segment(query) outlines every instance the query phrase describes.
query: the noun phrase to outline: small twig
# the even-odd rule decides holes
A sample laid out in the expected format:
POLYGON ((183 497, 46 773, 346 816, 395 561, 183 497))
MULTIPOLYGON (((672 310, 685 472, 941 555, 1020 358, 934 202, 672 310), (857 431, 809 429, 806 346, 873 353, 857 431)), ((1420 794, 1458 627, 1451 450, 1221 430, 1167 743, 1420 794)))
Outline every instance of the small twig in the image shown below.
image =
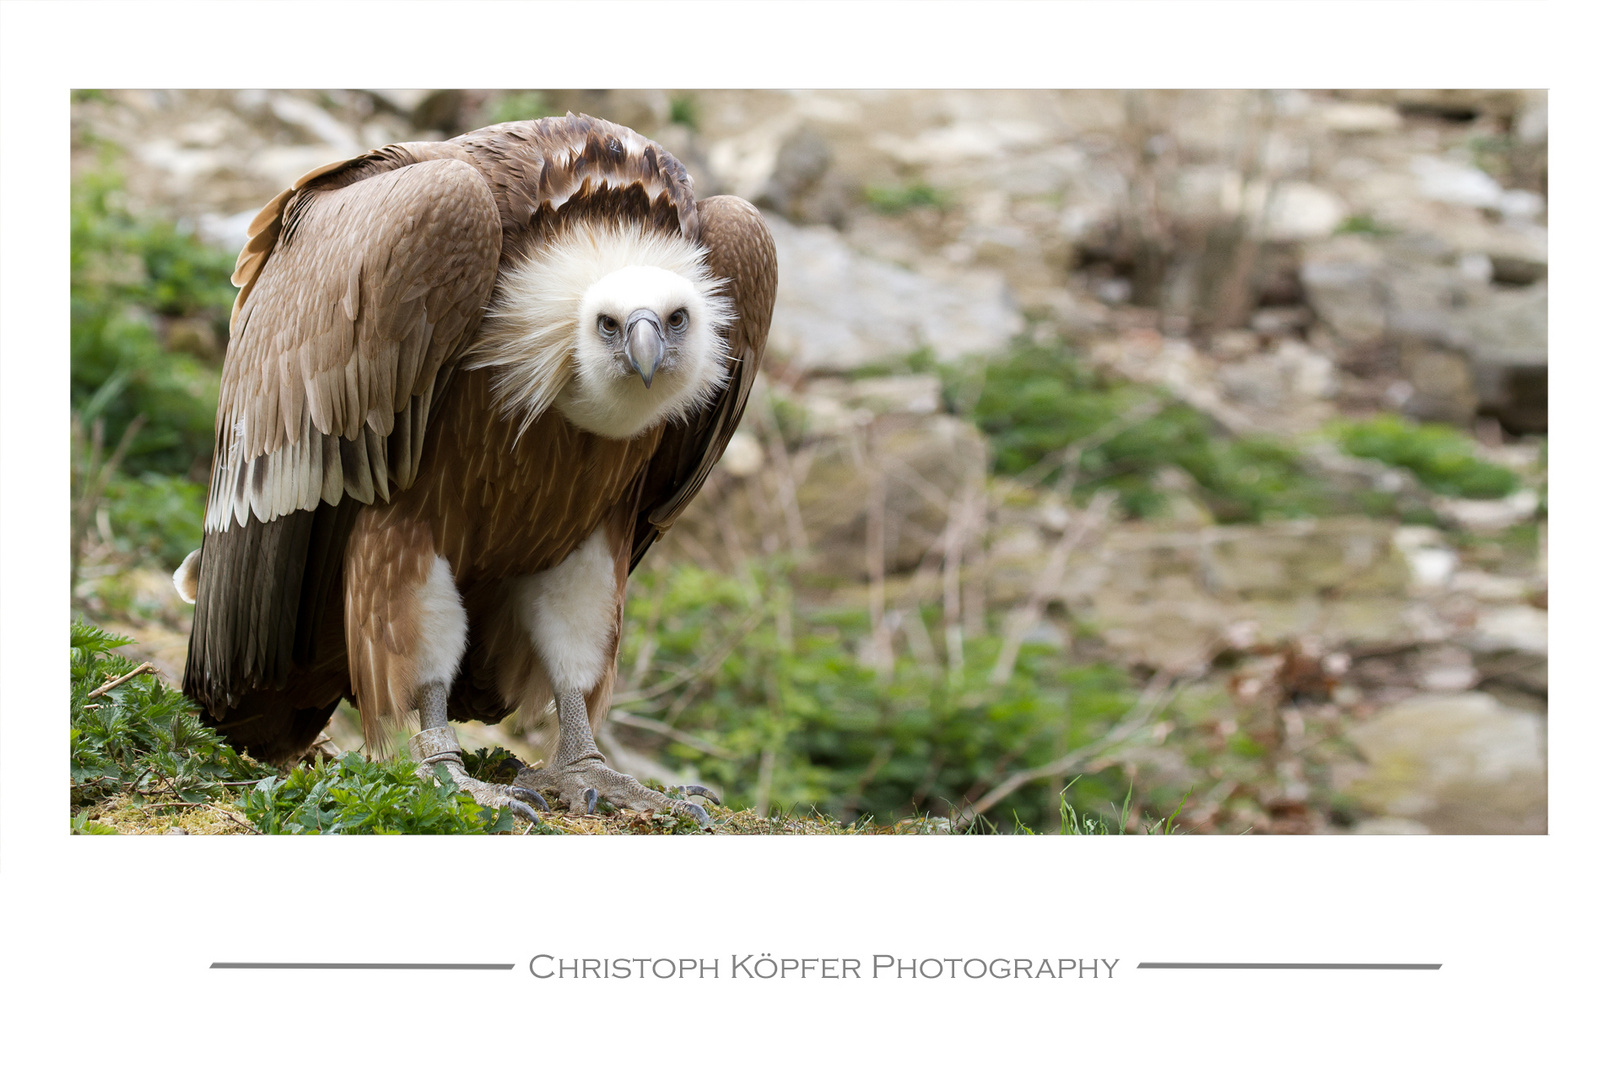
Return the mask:
POLYGON ((893 677, 894 661, 891 640, 886 619, 885 578, 886 561, 885 557, 886 479, 883 469, 876 459, 876 443, 869 428, 865 433, 866 447, 857 439, 856 444, 863 452, 860 464, 867 475, 866 524, 866 567, 869 579, 868 602, 873 644, 873 664, 880 683, 886 683, 893 677))
POLYGON ((636 703, 656 698, 693 680, 705 678, 717 670, 732 653, 763 619, 766 613, 763 607, 758 607, 744 622, 739 631, 724 645, 695 667, 688 668, 651 688, 614 698, 614 707, 636 703))
POLYGON ((1052 551, 1025 605, 1011 617, 996 664, 989 679, 992 685, 1002 685, 1009 681, 1024 639, 1058 589, 1072 552, 1097 528, 1106 520, 1108 511, 1117 496, 1113 491, 1099 491, 1091 500, 1084 512, 1072 515, 1064 534, 1052 551))
POLYGON ((261 831, 246 820, 216 803, 179 801, 181 802, 147 803, 138 808, 144 811, 170 807, 203 808, 214 810, 222 814, 234 822, 246 828, 256 835, 263 835, 261 831))
POLYGON ((620 709, 612 709, 608 715, 608 719, 615 723, 657 733, 678 742, 682 743, 709 755, 731 761, 737 757, 735 753, 706 740, 675 728, 668 724, 652 719, 631 714, 620 709))
POLYGON ((104 684, 88 694, 88 698, 95 698, 103 695, 126 682, 143 673, 157 673, 156 667, 149 662, 144 662, 136 668, 126 674, 104 684))
POLYGON ((795 555, 802 556, 809 552, 810 546, 798 499, 798 484, 792 458, 768 396, 763 396, 766 406, 762 411, 770 456, 772 460, 772 474, 788 531, 790 545, 795 555))

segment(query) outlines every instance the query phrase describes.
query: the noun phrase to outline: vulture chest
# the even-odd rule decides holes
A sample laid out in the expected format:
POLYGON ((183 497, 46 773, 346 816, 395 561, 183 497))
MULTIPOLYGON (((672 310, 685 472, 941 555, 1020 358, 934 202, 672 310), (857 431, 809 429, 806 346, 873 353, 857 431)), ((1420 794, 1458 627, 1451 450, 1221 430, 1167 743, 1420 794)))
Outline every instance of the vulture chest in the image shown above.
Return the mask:
POLYGON ((548 569, 562 561, 614 511, 631 499, 662 432, 657 428, 631 440, 610 440, 579 430, 551 409, 519 434, 520 422, 501 418, 492 402, 487 371, 462 371, 452 378, 428 428, 418 480, 410 489, 396 494, 385 513, 388 518, 414 520, 432 528, 435 549, 447 559, 462 589, 548 569))

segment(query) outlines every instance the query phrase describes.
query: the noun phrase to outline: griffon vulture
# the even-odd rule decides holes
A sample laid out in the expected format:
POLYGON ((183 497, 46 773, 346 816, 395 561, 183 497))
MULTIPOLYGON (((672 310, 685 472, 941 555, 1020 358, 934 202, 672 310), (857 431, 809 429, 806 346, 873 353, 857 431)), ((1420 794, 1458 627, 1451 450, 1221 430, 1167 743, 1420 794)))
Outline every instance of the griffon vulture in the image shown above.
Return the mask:
POLYGON ((765 346, 778 282, 774 243, 758 210, 735 196, 696 199, 684 167, 662 148, 623 126, 575 115, 487 127, 447 141, 397 144, 310 172, 269 203, 253 222, 232 281, 240 287, 224 366, 203 543, 174 576, 196 607, 183 686, 229 741, 267 760, 286 760, 309 748, 343 696, 356 702, 369 744, 416 711, 421 727, 409 744, 424 773, 439 761, 479 801, 530 816, 544 789, 558 792, 571 810, 592 812, 598 797, 626 809, 674 808, 704 819, 694 803, 672 800, 607 767, 592 734, 610 705, 627 576, 695 495, 736 429, 765 346), (467 777, 449 719, 498 721, 516 709, 537 716, 556 702, 557 752, 509 787, 467 777))

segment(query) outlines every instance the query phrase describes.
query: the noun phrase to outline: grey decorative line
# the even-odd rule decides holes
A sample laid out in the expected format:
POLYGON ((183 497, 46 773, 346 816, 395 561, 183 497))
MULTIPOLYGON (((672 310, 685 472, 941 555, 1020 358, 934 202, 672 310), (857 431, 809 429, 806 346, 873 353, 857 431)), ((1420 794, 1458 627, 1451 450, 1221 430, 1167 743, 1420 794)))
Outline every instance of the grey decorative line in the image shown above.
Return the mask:
POLYGON ((1212 963, 1190 962, 1139 962, 1137 968, 1142 969, 1210 969, 1233 970, 1439 970, 1442 965, 1438 963, 1429 964, 1421 963, 1212 963))
POLYGON ((395 963, 270 962, 212 962, 211 969, 379 970, 511 970, 515 965, 511 963, 395 963))

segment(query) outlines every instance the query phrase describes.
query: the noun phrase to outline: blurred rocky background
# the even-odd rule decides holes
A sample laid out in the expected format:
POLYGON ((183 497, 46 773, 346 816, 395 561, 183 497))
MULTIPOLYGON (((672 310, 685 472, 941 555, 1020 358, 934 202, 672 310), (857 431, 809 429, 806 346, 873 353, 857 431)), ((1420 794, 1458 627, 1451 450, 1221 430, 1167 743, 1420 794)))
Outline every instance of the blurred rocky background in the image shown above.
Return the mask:
MULTIPOLYGON (((1186 832, 1537 833, 1546 831, 1547 100, 1542 91, 1166 92, 1159 91, 80 91, 74 99, 74 612, 137 639, 136 654, 178 680, 190 620, 167 575, 198 541, 234 254, 259 207, 307 169, 389 142, 447 137, 488 123, 575 110, 625 123, 662 143, 688 166, 699 194, 739 193, 769 212, 782 266, 769 363, 720 471, 633 582, 614 714, 604 740, 621 766, 649 777, 720 783, 730 804, 884 822, 924 818, 987 831, 1074 831, 1089 815, 1124 831, 1186 832)), ((464 743, 496 742, 532 758, 531 733, 472 725, 464 743)), ((329 729, 336 747, 359 744, 346 710, 329 729)))

